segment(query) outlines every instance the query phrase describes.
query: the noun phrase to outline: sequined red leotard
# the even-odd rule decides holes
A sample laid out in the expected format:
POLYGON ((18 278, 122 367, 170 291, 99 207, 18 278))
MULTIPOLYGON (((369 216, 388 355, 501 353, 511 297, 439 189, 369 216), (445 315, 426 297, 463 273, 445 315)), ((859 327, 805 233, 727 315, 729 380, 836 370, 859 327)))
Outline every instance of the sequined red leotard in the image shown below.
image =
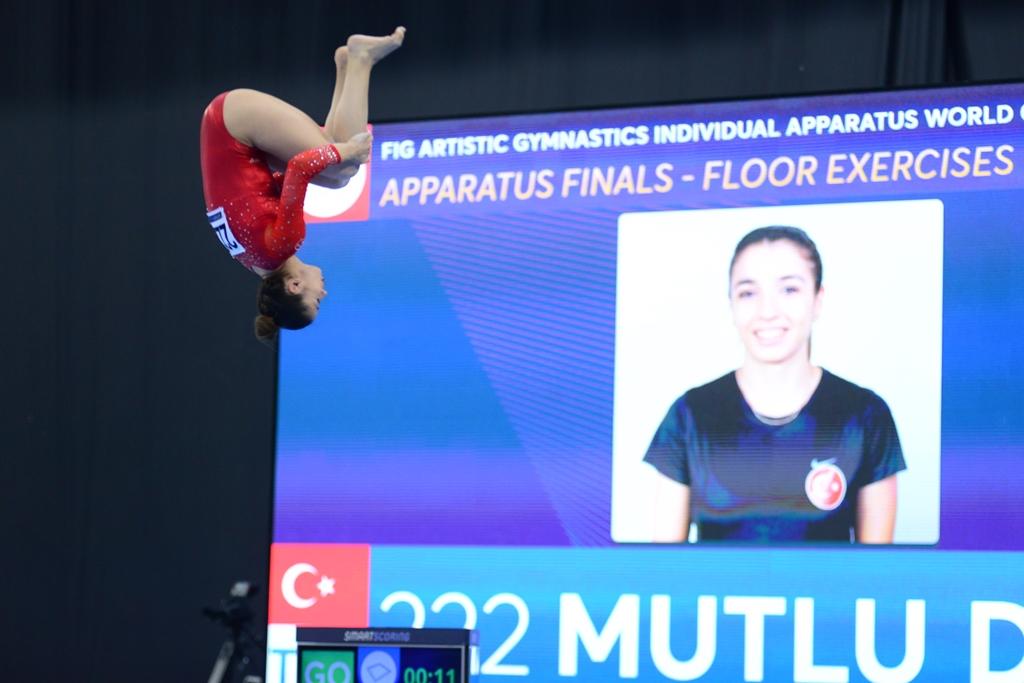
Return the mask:
POLYGON ((201 166, 208 219, 218 238, 236 260, 249 269, 273 270, 297 251, 305 237, 303 206, 308 182, 327 167, 342 161, 334 146, 327 145, 300 153, 291 159, 283 176, 271 172, 263 152, 256 148, 245 145, 233 138, 224 125, 223 107, 227 92, 215 98, 207 108, 202 119, 200 138, 201 166))

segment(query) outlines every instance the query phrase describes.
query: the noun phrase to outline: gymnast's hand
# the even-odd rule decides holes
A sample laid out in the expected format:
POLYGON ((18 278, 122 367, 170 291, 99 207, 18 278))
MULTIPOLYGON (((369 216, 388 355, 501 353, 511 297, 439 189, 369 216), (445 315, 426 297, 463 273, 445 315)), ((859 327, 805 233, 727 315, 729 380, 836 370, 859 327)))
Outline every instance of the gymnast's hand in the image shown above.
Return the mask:
POLYGON ((352 136, 347 142, 334 144, 342 160, 343 166, 351 166, 353 175, 358 166, 364 163, 368 160, 372 144, 372 135, 366 131, 352 136))

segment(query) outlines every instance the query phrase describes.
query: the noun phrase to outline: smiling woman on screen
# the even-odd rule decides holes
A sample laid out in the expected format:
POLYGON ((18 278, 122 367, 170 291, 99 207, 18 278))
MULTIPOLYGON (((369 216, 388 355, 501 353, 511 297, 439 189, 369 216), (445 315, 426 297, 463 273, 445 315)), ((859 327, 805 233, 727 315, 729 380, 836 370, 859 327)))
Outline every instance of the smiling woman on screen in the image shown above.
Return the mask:
POLYGON ((811 363, 811 329, 823 306, 822 262, 815 243, 799 228, 772 225, 751 231, 737 244, 729 270, 729 295, 733 320, 744 348, 743 366, 705 385, 689 390, 673 404, 656 432, 644 459, 658 470, 652 531, 655 542, 685 542, 692 522, 696 524, 698 540, 781 542, 814 541, 892 543, 897 501, 896 473, 906 468, 896 428, 888 406, 880 397, 811 363))

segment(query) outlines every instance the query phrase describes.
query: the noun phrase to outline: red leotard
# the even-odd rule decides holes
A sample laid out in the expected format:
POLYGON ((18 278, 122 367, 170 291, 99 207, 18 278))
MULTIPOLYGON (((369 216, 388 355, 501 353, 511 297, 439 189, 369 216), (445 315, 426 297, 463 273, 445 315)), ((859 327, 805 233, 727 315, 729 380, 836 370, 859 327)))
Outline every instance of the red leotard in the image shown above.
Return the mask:
POLYGON ((223 106, 227 93, 222 93, 213 100, 204 113, 200 135, 201 166, 208 219, 221 242, 235 259, 249 269, 274 270, 297 251, 305 237, 303 205, 308 184, 314 176, 329 166, 342 161, 334 146, 330 144, 298 154, 289 161, 283 179, 268 168, 265 154, 257 148, 245 145, 233 138, 224 125, 223 106))

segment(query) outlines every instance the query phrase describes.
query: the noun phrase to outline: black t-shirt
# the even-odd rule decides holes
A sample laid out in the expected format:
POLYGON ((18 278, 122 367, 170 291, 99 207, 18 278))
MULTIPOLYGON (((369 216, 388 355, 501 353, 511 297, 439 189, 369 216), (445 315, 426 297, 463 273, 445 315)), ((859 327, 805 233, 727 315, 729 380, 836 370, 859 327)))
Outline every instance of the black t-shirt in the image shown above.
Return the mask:
POLYGON ((668 477, 690 487, 691 520, 697 523, 700 540, 781 541, 851 541, 857 514, 857 499, 860 488, 906 469, 898 435, 888 405, 874 393, 823 370, 820 383, 803 409, 788 423, 769 425, 755 415, 741 394, 733 372, 687 392, 674 403, 655 434, 644 460, 668 477))

